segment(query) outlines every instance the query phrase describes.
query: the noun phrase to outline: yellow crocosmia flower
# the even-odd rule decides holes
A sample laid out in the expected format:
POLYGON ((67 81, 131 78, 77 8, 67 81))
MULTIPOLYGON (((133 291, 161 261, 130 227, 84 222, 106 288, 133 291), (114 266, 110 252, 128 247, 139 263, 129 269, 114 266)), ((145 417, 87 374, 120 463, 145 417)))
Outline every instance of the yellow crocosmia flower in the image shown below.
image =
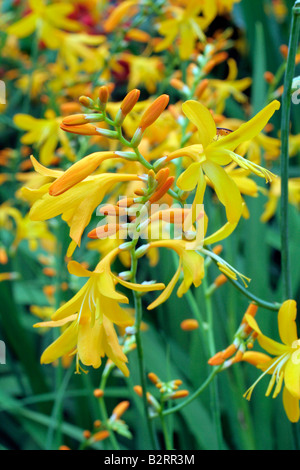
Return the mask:
POLYGON ((39 39, 43 40, 48 48, 58 50, 60 43, 56 34, 57 30, 76 31, 80 31, 81 25, 77 22, 68 18, 69 15, 73 12, 74 8, 71 4, 64 3, 60 4, 56 3, 48 4, 48 6, 44 0, 29 0, 29 5, 31 12, 23 18, 7 28, 7 33, 22 38, 29 36, 35 32, 37 32, 39 39))
POLYGON ((193 161, 178 179, 177 184, 179 188, 185 191, 191 191, 197 186, 195 204, 202 204, 206 185, 204 173, 211 183, 220 201, 225 207, 229 226, 225 225, 224 229, 233 231, 241 216, 243 209, 241 194, 235 182, 221 165, 227 165, 232 162, 236 163, 242 168, 270 181, 274 175, 267 170, 247 160, 234 152, 244 141, 248 141, 255 137, 265 126, 273 114, 280 106, 279 101, 273 101, 248 122, 244 124, 237 130, 223 137, 218 139, 216 125, 208 109, 198 102, 192 100, 183 103, 183 111, 190 121, 197 127, 200 143, 189 146, 169 154, 166 160, 170 161, 176 158, 186 156, 190 157, 193 161))
MULTIPOLYGON (((242 0, 215 0, 217 5, 218 13, 218 14, 222 15, 223 14, 231 11, 235 3, 238 3, 242 0)), ((210 0, 206 0, 207 2, 210 0)))
MULTIPOLYGON (((291 422, 297 422, 300 417, 299 401, 300 399, 300 342, 297 335, 296 319, 297 311, 297 306, 295 300, 287 300, 282 305, 278 314, 278 325, 280 338, 282 343, 273 340, 263 334, 254 318, 250 316, 245 316, 249 326, 258 334, 257 339, 261 347, 268 353, 275 356, 268 361, 261 361, 259 353, 256 353, 257 357, 251 356, 251 362, 264 372, 244 395, 249 401, 253 390, 257 383, 267 374, 272 374, 272 376, 265 396, 269 396, 275 384, 275 389, 272 398, 276 398, 280 392, 284 383, 283 398, 283 402, 286 413, 291 422)), ((247 361, 247 355, 242 359, 247 361)))
POLYGON ((195 42, 197 39, 205 42, 206 38, 203 31, 211 22, 215 17, 217 13, 216 5, 212 2, 200 2, 197 0, 188 0, 190 1, 179 2, 184 4, 177 6, 170 6, 167 10, 169 18, 158 23, 158 31, 165 38, 160 41, 156 47, 156 51, 159 52, 169 48, 179 38, 179 50, 180 58, 185 60, 190 58, 194 50, 195 42), (203 16, 199 16, 201 12, 203 16))
POLYGON ((218 114, 222 114, 224 111, 227 99, 231 96, 239 103, 245 103, 247 100, 247 96, 242 92, 248 89, 251 85, 252 79, 247 77, 237 81, 238 72, 238 68, 235 59, 228 59, 229 72, 226 80, 222 80, 214 79, 209 80, 209 89, 211 89, 215 92, 216 96, 216 103, 217 101, 216 112, 218 114))
POLYGON ((189 289, 193 283, 196 288, 200 285, 204 276, 204 258, 197 252, 192 249, 189 250, 188 245, 194 243, 183 240, 177 240, 161 240, 152 242, 149 244, 150 248, 167 248, 176 252, 179 257, 179 262, 178 267, 172 279, 165 289, 156 300, 149 305, 147 309, 151 310, 166 301, 172 293, 177 283, 182 271, 183 275, 183 279, 177 291, 178 297, 182 297, 189 289))
POLYGON ((53 112, 49 110, 45 115, 45 119, 38 119, 26 114, 16 114, 14 117, 15 124, 21 129, 27 131, 21 138, 21 143, 28 145, 35 145, 40 152, 40 159, 42 163, 47 165, 51 163, 55 153, 55 151, 59 143, 62 145, 65 153, 71 161, 74 161, 75 157, 68 140, 62 129, 60 129, 61 118, 57 118, 53 112))
MULTIPOLYGON (((36 190, 28 188, 22 188, 23 197, 33 203, 30 213, 31 220, 43 221, 61 215, 62 219, 67 222, 70 228, 70 236, 73 241, 69 248, 68 255, 70 257, 76 246, 80 246, 81 237, 84 230, 89 223, 93 212, 102 201, 106 194, 116 183, 139 180, 138 175, 111 173, 105 173, 94 176, 90 176, 85 179, 58 196, 51 196, 48 191, 51 185, 47 184, 36 190)), ((61 171, 48 169, 40 164, 32 157, 33 163, 37 172, 43 175, 51 177, 56 179, 65 174, 61 171)))
POLYGON ((129 54, 123 54, 122 59, 129 63, 130 68, 129 75, 128 89, 130 90, 142 85, 146 88, 149 94, 154 94, 157 89, 157 84, 161 82, 164 76, 164 69, 163 64, 159 57, 136 56, 129 54))
POLYGON ((14 240, 11 246, 11 249, 15 250, 22 240, 27 240, 29 245, 30 250, 35 251, 39 245, 49 248, 51 252, 54 248, 55 244, 55 238, 48 229, 46 222, 32 221, 29 217, 29 215, 23 216, 16 208, 12 207, 7 204, 3 204, 0 208, 0 227, 12 231, 14 234, 14 240))
POLYGON ((76 348, 79 369, 79 360, 86 366, 100 367, 102 357, 107 355, 126 376, 130 375, 126 365, 127 359, 119 343, 113 324, 123 327, 129 326, 134 323, 131 315, 118 304, 128 302, 128 298, 124 295, 117 292, 115 288, 116 281, 131 289, 143 292, 165 288, 163 284, 149 284, 141 285, 123 281, 111 273, 110 265, 121 250, 117 248, 100 261, 93 272, 89 271, 75 261, 71 261, 68 265, 69 273, 79 277, 89 277, 88 281, 73 298, 57 310, 53 316, 51 321, 37 324, 36 327, 59 327, 70 324, 60 337, 46 349, 41 358, 41 363, 50 363, 76 348))
MULTIPOLYGON (((277 208, 281 195, 281 180, 282 179, 278 178, 272 182, 269 191, 265 193, 268 197, 268 200, 265 206, 265 210, 261 217, 261 222, 266 222, 272 218, 275 215, 277 208)), ((300 209, 300 178, 292 178, 288 180, 289 203, 300 209)))

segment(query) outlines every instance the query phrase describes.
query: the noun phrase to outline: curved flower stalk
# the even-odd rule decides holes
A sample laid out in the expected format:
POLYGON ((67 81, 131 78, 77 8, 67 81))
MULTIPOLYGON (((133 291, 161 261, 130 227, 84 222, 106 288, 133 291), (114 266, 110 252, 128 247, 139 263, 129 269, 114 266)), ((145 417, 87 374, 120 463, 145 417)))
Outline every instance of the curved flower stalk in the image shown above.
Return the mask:
POLYGON ((46 349, 41 358, 41 363, 48 364, 67 354, 77 354, 77 369, 79 373, 79 361, 86 366, 100 367, 101 359, 106 355, 126 376, 130 374, 126 365, 127 359, 123 352, 118 340, 113 324, 123 327, 132 325, 134 321, 124 308, 118 304, 123 303, 128 303, 128 298, 124 295, 117 292, 115 288, 115 283, 120 283, 126 287, 141 292, 164 289, 164 284, 135 284, 124 281, 112 274, 110 266, 119 251, 118 247, 100 261, 93 272, 89 271, 73 260, 68 265, 69 273, 79 277, 85 277, 89 278, 87 282, 74 297, 56 311, 49 322, 37 323, 35 327, 59 327, 69 324, 68 328, 64 331, 60 337, 46 349))
POLYGON ((277 397, 283 387, 283 402, 285 411, 288 417, 291 422, 297 422, 300 417, 300 410, 299 406, 300 394, 300 342, 298 338, 296 325, 297 307, 295 300, 287 300, 282 305, 278 313, 278 325, 280 338, 282 343, 273 340, 263 334, 254 318, 246 316, 247 324, 257 333, 257 340, 261 347, 269 354, 276 357, 271 357, 258 352, 253 352, 245 353, 243 360, 252 364, 263 371, 263 373, 244 395, 249 401, 256 385, 265 375, 270 374, 271 378, 265 395, 269 397, 275 385, 273 398, 277 397))

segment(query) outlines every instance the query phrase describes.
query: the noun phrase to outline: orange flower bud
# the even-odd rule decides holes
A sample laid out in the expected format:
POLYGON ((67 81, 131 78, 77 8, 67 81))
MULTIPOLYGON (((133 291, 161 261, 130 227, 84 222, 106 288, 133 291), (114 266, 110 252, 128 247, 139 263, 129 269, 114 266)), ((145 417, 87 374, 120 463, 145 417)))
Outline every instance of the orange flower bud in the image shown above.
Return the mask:
POLYGON ((138 396, 142 397, 143 395, 143 391, 141 386, 139 385, 137 385, 133 387, 133 389, 138 396))
POLYGON ((142 117, 139 126, 142 132, 154 123, 166 108, 169 102, 169 96, 165 94, 159 96, 149 107, 145 112, 142 117))
POLYGON ((4 248, 0 248, 0 264, 7 264, 8 260, 7 254, 4 248))
POLYGON ((62 451, 70 451, 71 449, 67 446, 63 445, 59 447, 59 450, 62 451))
POLYGON ((117 420, 118 419, 124 414, 129 407, 130 406, 130 402, 128 401, 123 401, 117 405, 114 409, 112 413, 112 415, 113 419, 117 420))
POLYGON ((145 43, 150 42, 151 38, 151 36, 146 32, 142 30, 134 28, 131 28, 126 34, 125 39, 128 40, 145 43))
POLYGON ((216 353, 213 357, 208 360, 208 364, 212 366, 216 366, 220 365, 224 363, 223 353, 221 352, 216 353))
POLYGON ((280 47, 280 51, 282 55, 285 58, 283 59, 287 59, 288 55, 289 49, 287 45, 281 45, 280 47))
POLYGON ((159 383, 159 379, 156 374, 151 372, 151 373, 148 374, 148 377, 151 382, 155 385, 158 383, 159 383))
POLYGON ((99 90, 99 99, 101 104, 105 106, 108 101, 109 95, 109 91, 107 86, 101 86, 99 90))
POLYGON ((123 19, 126 16, 134 16, 137 12, 138 11, 135 5, 135 3, 137 2, 128 0, 123 2, 112 10, 112 12, 108 19, 105 21, 104 26, 105 31, 109 33, 113 31, 119 24, 123 19))
POLYGON ((122 227, 118 224, 112 223, 113 224, 108 224, 98 227, 94 229, 88 233, 88 237, 91 239, 101 239, 106 238, 117 233, 120 229, 122 227))
POLYGON ((182 321, 180 325, 181 329, 184 331, 192 331, 198 329, 199 325, 198 321, 194 319, 187 319, 183 321, 182 321))
POLYGON ((46 276, 50 277, 54 277, 56 274, 56 270, 53 268, 49 267, 45 267, 43 270, 43 272, 46 276))
POLYGON ((61 129, 66 131, 72 133, 80 135, 88 135, 90 136, 95 135, 99 136, 99 133, 96 127, 89 123, 80 125, 76 125, 68 126, 62 123, 61 122, 60 127, 61 129))
POLYGON ((134 204, 134 198, 128 198, 126 197, 121 199, 117 202, 117 206, 122 208, 129 207, 134 204))
POLYGON ((216 287, 220 287, 228 281, 228 278, 223 274, 219 275, 215 280, 214 283, 216 287))
POLYGON ((189 394, 190 393, 186 390, 180 390, 175 392, 169 397, 172 399, 177 399, 187 397, 189 394))
POLYGON ((95 389, 93 393, 94 395, 94 397, 99 398, 103 397, 104 395, 104 391, 100 389, 95 389))
POLYGON ((61 123, 65 126, 69 126, 82 125, 87 123, 87 121, 85 117, 85 114, 76 114, 65 117, 61 123))
POLYGON ((150 197, 149 202, 151 204, 161 199, 168 191, 172 186, 176 177, 172 177, 174 176, 167 178, 166 182, 162 185, 160 189, 158 190, 150 197))
POLYGON ((94 423, 94 428, 96 428, 96 429, 100 427, 102 423, 101 422, 100 420, 95 420, 94 423))
POLYGON ((104 431, 100 431, 95 434, 94 433, 93 440, 95 442, 101 441, 109 437, 109 432, 106 430, 102 430, 104 431))
POLYGON ((133 89, 127 94, 122 103, 120 107, 121 110, 124 117, 128 115, 133 108, 139 99, 140 95, 140 90, 138 89, 133 89))
POLYGON ((176 89, 180 91, 182 91, 184 89, 185 85, 182 81, 176 78, 172 78, 170 81, 171 86, 176 89))
POLYGON ((67 171, 52 184, 49 189, 49 194, 53 196, 57 196, 63 193, 69 189, 83 180, 95 171, 100 164, 105 160, 111 158, 115 156, 115 152, 96 152, 83 158, 70 167, 67 171))
POLYGON ((201 98, 204 92, 207 88, 209 83, 209 80, 207 79, 203 79, 198 85, 195 91, 195 96, 199 99, 201 98))
POLYGON ((88 430, 84 430, 83 432, 83 436, 85 439, 89 439, 91 436, 91 432, 88 430))
POLYGON ((264 77, 267 83, 272 84, 274 80, 274 78, 275 78, 273 73, 269 71, 267 71, 264 73, 264 77))
POLYGON ((212 251, 213 251, 214 254, 219 255, 221 254, 223 250, 223 246, 222 245, 218 245, 214 247, 212 251))

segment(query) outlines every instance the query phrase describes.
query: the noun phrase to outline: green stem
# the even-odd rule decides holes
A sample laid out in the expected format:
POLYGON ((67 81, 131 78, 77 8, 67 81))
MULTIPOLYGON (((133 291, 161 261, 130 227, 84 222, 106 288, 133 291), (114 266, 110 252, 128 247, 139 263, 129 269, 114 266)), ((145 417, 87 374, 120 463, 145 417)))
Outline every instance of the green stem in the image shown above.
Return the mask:
POLYGON ((292 11, 292 18, 291 31, 289 45, 289 50, 284 82, 284 91, 282 99, 281 141, 282 142, 281 157, 281 262, 283 281, 283 295, 285 299, 292 298, 291 278, 290 271, 289 240, 289 222, 288 199, 289 164, 289 140, 290 124, 291 102, 291 93, 295 67, 295 61, 298 45, 298 40, 300 21, 300 0, 296 1, 292 11))
MULTIPOLYGON (((108 424, 109 419, 105 403, 104 397, 103 396, 99 398, 99 404, 102 417, 103 421, 108 424)), ((109 431, 109 435, 110 441, 114 450, 120 450, 118 443, 113 430, 110 427, 109 431)), ((103 372, 101 379, 100 386, 100 390, 105 390, 107 380, 109 376, 109 374, 112 369, 109 368, 106 372, 103 372)))
MULTIPOLYGON (((145 373, 144 358, 143 347, 141 339, 142 308, 142 303, 141 298, 139 293, 133 290, 133 293, 136 317, 135 322, 135 333, 137 349, 138 359, 138 364, 139 368, 141 385, 142 389, 142 396, 145 414, 149 435, 153 449, 157 448, 156 447, 153 426, 149 413, 149 409, 147 401, 146 375, 145 373)), ((135 251, 135 247, 138 240, 136 240, 133 245, 131 252, 131 262, 132 282, 136 283, 137 263, 137 259, 135 251)))
POLYGON ((173 447, 171 442, 170 439, 168 430, 164 414, 162 411, 159 415, 162 427, 162 429, 164 437, 166 450, 173 450, 173 447))
POLYGON ((196 399, 209 385, 212 382, 216 375, 219 371, 221 367, 222 366, 215 368, 209 376, 201 386, 191 395, 183 402, 176 406, 163 411, 163 415, 166 416, 176 412, 181 411, 184 407, 188 405, 196 399))

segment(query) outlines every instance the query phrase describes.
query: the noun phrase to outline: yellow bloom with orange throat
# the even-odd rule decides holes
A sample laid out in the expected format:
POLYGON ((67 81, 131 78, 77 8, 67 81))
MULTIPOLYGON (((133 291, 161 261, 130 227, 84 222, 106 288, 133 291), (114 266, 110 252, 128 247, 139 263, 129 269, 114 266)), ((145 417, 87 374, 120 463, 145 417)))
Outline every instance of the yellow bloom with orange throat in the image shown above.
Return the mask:
POLYGON ((284 408, 288 418, 292 422, 297 422, 300 417, 299 401, 300 399, 300 342, 297 335, 296 316, 297 315, 296 304, 295 300, 287 300, 282 305, 278 314, 278 321, 279 333, 282 343, 273 340, 262 333, 256 321, 253 317, 247 316, 246 319, 249 325, 257 334, 257 339, 261 347, 268 353, 275 357, 266 357, 266 355, 258 352, 249 352, 245 353, 243 360, 251 363, 264 372, 249 389, 244 396, 250 401, 253 390, 256 385, 265 375, 270 374, 271 378, 265 395, 269 397, 274 387, 273 398, 277 397, 283 386, 283 400, 284 408))
POLYGON ((71 261, 68 265, 69 272, 78 277, 87 277, 88 281, 71 300, 58 309, 49 322, 37 323, 35 327, 60 327, 64 325, 69 325, 58 339, 53 342, 44 352, 41 358, 41 363, 48 364, 67 354, 77 354, 77 371, 79 371, 79 361, 84 365, 96 368, 100 367, 103 357, 107 356, 126 376, 130 375, 127 366, 127 358, 123 352, 113 325, 125 327, 133 324, 133 319, 119 304, 128 303, 128 297, 116 291, 115 284, 119 283, 128 288, 142 292, 163 289, 164 284, 136 284, 125 281, 112 274, 110 266, 120 250, 117 248, 99 262, 94 271, 90 272, 75 261, 71 261))

